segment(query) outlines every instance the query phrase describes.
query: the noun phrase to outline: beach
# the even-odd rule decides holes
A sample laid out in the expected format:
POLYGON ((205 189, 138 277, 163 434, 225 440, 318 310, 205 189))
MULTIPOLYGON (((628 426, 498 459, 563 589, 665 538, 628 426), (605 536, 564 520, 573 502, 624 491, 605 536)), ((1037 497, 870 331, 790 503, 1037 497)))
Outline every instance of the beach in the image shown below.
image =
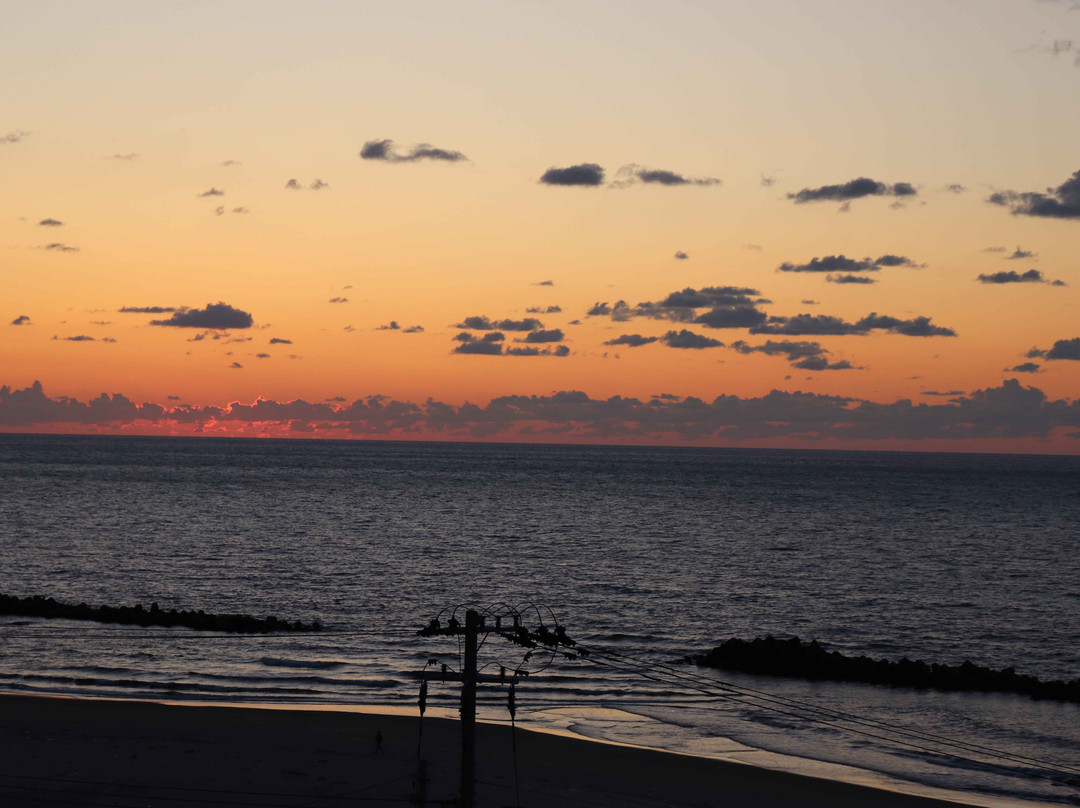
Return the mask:
MULTIPOLYGON (((387 806, 415 804, 419 794, 417 748, 420 719, 408 716, 317 710, 281 710, 228 706, 182 706, 148 702, 0 695, 0 747, 5 751, 0 773, 0 803, 9 806, 242 806, 387 806)), ((480 722, 477 737, 476 806, 484 806, 757 806, 882 806, 886 808, 944 808, 955 803, 763 769, 742 764, 596 742, 519 729, 516 733, 517 783, 510 727, 480 722)), ((460 723, 446 718, 424 718, 421 754, 427 767, 426 800, 433 805, 454 803, 459 789, 460 723)))

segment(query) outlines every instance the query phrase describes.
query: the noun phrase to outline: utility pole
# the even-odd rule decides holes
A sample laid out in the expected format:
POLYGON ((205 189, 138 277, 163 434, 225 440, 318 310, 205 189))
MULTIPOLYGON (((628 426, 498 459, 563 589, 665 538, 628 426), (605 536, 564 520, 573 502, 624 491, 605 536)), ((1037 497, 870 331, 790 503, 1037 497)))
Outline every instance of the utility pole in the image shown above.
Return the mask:
POLYGON ((461 704, 460 708, 462 732, 461 754, 460 799, 462 808, 474 808, 476 747, 475 742, 477 667, 478 636, 481 623, 479 614, 471 609, 466 612, 464 657, 462 675, 461 704))
MULTIPOLYGON (((548 611, 554 625, 554 631, 543 623, 539 607, 530 604, 523 608, 501 605, 480 610, 470 607, 466 610, 464 627, 455 616, 462 607, 453 609, 446 626, 436 617, 424 628, 417 632, 418 636, 464 636, 464 650, 460 672, 452 671, 443 663, 440 673, 423 671, 420 702, 422 718, 427 695, 426 682, 436 680, 461 682, 460 710, 461 722, 461 765, 459 802, 460 808, 475 808, 476 734, 476 711, 477 685, 486 682, 510 686, 509 702, 512 722, 515 709, 512 687, 529 673, 522 668, 537 651, 550 652, 552 660, 558 653, 569 659, 576 659, 587 655, 587 650, 576 648, 576 644, 548 611), (506 666, 501 666, 498 676, 478 674, 478 654, 480 634, 496 634, 527 649, 524 659, 508 672, 506 666), (524 625, 523 610, 536 613, 540 625, 531 630, 524 625), (503 618, 509 618, 507 627, 503 625, 503 618), (485 621, 492 617, 493 627, 485 621)), ((431 659, 428 664, 435 664, 437 660, 431 659)))

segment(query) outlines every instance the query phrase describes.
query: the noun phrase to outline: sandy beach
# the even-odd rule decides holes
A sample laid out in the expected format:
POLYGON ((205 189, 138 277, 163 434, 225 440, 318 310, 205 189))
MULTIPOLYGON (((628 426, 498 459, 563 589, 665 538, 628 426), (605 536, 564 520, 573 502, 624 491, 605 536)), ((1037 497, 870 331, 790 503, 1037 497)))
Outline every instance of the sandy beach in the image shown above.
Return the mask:
MULTIPOLYGON (((0 695, 0 747, 5 751, 0 772, 0 804, 7 806, 228 806, 390 806, 416 804, 419 796, 417 751, 419 720, 414 717, 344 712, 176 705, 142 702, 0 695), (382 735, 382 749, 377 749, 376 734, 382 735)), ((755 806, 882 806, 886 808, 930 808, 957 804, 715 760, 600 743, 518 729, 516 782, 511 729, 482 723, 478 725, 476 806, 755 806)), ((457 803, 460 751, 458 722, 443 718, 424 718, 422 752, 427 766, 426 801, 432 805, 457 803)))

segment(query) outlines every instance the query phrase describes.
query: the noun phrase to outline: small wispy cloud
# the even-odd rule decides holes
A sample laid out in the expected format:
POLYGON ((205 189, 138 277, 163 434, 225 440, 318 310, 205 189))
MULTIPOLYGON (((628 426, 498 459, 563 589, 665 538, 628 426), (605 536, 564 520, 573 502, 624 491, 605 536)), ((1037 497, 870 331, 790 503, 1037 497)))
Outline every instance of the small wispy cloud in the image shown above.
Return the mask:
POLYGON ((394 163, 407 163, 423 161, 448 162, 459 162, 469 160, 464 154, 458 151, 439 148, 427 143, 421 143, 404 153, 399 152, 392 139, 380 139, 365 142, 359 154, 361 159, 394 163))
POLYGON ((197 195, 198 198, 214 197, 219 196, 224 196, 225 194, 224 190, 219 189, 215 187, 211 187, 211 188, 197 195))
POLYGON ((51 218, 47 218, 38 222, 38 226, 53 227, 59 227, 64 226, 64 222, 51 218))

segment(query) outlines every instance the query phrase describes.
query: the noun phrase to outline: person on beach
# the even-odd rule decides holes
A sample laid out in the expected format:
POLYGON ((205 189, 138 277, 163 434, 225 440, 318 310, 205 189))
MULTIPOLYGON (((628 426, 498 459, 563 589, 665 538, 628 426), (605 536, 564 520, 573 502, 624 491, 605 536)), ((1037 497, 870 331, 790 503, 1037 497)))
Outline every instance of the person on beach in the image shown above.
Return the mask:
POLYGON ((375 740, 375 754, 386 754, 383 746, 383 736, 380 728, 376 733, 375 740))

